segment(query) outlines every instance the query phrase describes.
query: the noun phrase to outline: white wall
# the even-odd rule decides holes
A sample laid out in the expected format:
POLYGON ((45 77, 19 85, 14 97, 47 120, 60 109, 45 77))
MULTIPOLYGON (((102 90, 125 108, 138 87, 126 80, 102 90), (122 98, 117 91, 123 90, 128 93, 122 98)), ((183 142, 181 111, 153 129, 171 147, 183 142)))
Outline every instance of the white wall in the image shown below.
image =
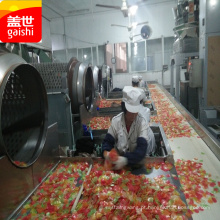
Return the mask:
MULTIPOLYGON (((111 24, 128 25, 128 18, 124 18, 122 12, 113 9, 112 11, 103 13, 97 13, 80 16, 75 16, 57 19, 53 19, 50 23, 52 43, 52 50, 63 50, 67 48, 84 48, 98 45, 102 45, 108 41, 111 44, 125 42, 130 42, 128 28, 112 27, 111 24)), ((138 8, 138 16, 136 16, 136 21, 139 22, 147 21, 152 30, 152 34, 150 38, 151 39, 161 38, 161 36, 168 37, 174 35, 173 29, 175 24, 172 12, 172 7, 176 6, 176 0, 171 0, 171 1, 159 4, 145 5, 138 8)), ((114 87, 122 88, 126 85, 130 85, 133 73, 122 74, 114 74, 113 81, 114 87)), ((149 72, 143 73, 143 79, 147 81, 157 81, 162 84, 162 78, 161 71, 157 72, 149 72)), ((164 72, 164 85, 170 85, 170 71, 164 72)), ((139 34, 142 26, 142 24, 135 29, 134 34, 139 34)), ((137 40, 141 38, 139 37, 134 39, 137 40)))
MULTIPOLYGON (((98 13, 78 16, 66 17, 65 19, 61 18, 57 19, 53 19, 50 24, 51 29, 52 41, 52 50, 62 49, 66 49, 65 44, 62 39, 60 35, 66 35, 67 39, 67 48, 85 47, 89 47, 95 45, 101 45, 108 41, 111 43, 129 42, 129 33, 127 28, 115 27, 111 27, 111 24, 116 24, 123 25, 127 26, 129 22, 128 18, 124 18, 121 11, 116 10, 111 10, 113 11, 102 13, 98 13), (65 28, 63 27, 65 22, 65 28)), ((173 36, 174 21, 172 13, 172 7, 177 6, 174 0, 169 2, 159 4, 149 5, 144 5, 138 9, 138 16, 136 16, 136 21, 139 22, 148 21, 149 25, 152 29, 152 34, 151 39, 158 38, 162 35, 166 37, 173 36)), ((139 34, 142 26, 138 26, 133 34, 139 34)))
MULTIPOLYGON (((113 77, 113 87, 116 88, 122 88, 127 85, 131 85, 132 80, 132 76, 135 75, 142 75, 144 81, 156 81, 161 84, 162 84, 162 75, 161 71, 157 71, 153 72, 137 73, 132 73, 114 74, 113 77)), ((166 71, 164 74, 164 86, 166 86, 170 85, 170 71, 166 71)))
POLYGON ((44 18, 42 16, 42 41, 39 43, 28 43, 28 45, 33 46, 39 48, 45 49, 51 51, 52 49, 52 41, 51 37, 50 22, 44 18))

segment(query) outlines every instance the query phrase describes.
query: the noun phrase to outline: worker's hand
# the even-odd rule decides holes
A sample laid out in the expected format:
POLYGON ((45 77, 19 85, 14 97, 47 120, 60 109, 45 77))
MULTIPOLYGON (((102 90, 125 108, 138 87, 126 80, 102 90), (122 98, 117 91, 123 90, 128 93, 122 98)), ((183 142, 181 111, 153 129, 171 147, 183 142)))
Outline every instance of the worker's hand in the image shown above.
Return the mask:
POLYGON ((128 161, 126 157, 119 156, 117 161, 116 161, 112 164, 115 164, 114 168, 115 170, 119 170, 123 168, 123 167, 127 165, 128 161))
POLYGON ((103 155, 105 159, 106 160, 110 160, 109 155, 110 152, 108 151, 104 151, 103 155))

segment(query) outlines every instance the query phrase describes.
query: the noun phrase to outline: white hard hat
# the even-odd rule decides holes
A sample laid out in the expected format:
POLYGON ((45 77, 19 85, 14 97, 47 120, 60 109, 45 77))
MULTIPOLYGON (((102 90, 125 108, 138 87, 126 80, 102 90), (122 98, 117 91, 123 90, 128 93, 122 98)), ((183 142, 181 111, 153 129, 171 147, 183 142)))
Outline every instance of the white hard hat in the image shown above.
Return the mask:
POLYGON ((142 80, 142 76, 140 74, 138 77, 139 80, 142 80))
POLYGON ((140 101, 142 100, 142 93, 139 88, 135 88, 131 86, 125 86, 123 90, 123 96, 122 101, 126 102, 125 103, 126 110, 132 113, 138 113, 141 107, 140 101))
POLYGON ((132 82, 137 83, 139 82, 139 79, 137 75, 133 76, 132 77, 132 82))

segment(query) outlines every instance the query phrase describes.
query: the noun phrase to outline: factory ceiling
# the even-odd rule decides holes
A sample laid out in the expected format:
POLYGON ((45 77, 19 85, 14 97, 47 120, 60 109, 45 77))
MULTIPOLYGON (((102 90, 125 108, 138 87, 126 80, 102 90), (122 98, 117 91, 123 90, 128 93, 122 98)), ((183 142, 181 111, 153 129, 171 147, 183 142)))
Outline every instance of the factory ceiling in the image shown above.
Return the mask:
POLYGON ((67 17, 81 15, 96 13, 101 13, 116 10, 120 13, 123 12, 124 14, 125 18, 126 13, 124 13, 125 12, 121 10, 121 8, 125 3, 127 8, 128 7, 137 4, 140 6, 142 6, 150 4, 159 4, 165 2, 175 2, 178 0, 61 0, 42 0, 42 16, 47 19, 50 20, 56 18, 67 17), (102 5, 107 6, 109 7, 102 7, 102 5))

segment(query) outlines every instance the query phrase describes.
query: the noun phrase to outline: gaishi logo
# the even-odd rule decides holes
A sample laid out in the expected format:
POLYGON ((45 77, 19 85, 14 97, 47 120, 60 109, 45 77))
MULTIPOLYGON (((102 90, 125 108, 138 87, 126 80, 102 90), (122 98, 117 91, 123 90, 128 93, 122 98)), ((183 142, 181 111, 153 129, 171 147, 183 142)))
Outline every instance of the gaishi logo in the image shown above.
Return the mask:
POLYGON ((34 20, 35 19, 31 17, 33 16, 27 17, 29 16, 22 16, 22 18, 18 17, 19 16, 13 17, 9 16, 7 22, 8 22, 7 27, 14 28, 12 29, 8 29, 7 31, 8 35, 8 39, 11 39, 16 36, 33 36, 34 30, 33 32, 33 27, 32 20, 34 20), (22 21, 22 27, 20 23, 20 22, 22 21), (20 28, 23 27, 25 28, 20 28), (17 28, 18 26, 18 30, 17 28))
POLYGON ((27 43, 32 42, 37 42, 41 41, 42 35, 42 0, 26 1, 16 1, 0 0, 0 24, 1 28, 0 39, 3 42, 23 42, 27 43))

